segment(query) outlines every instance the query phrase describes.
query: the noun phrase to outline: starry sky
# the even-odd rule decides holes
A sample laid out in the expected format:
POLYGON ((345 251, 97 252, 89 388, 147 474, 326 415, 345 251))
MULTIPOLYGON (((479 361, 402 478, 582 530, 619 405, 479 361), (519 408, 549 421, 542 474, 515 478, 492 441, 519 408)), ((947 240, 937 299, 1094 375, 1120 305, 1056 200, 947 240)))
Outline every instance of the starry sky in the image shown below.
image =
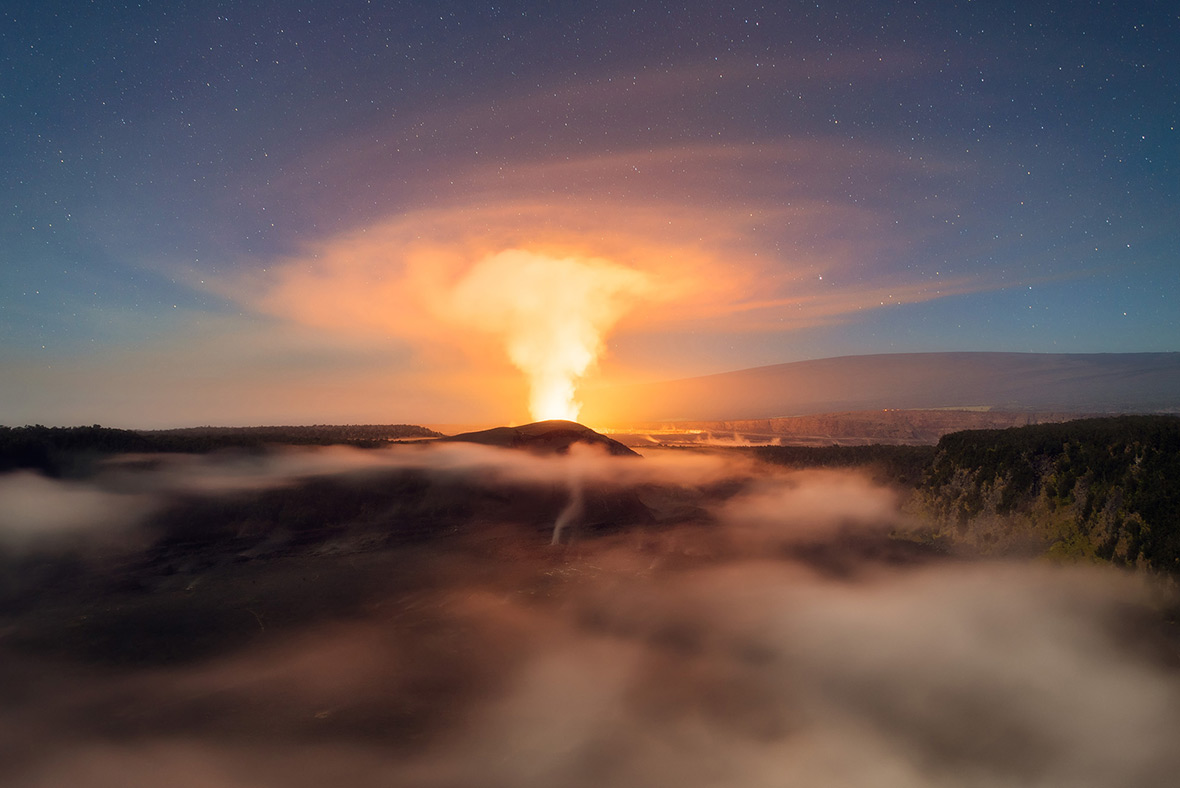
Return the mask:
POLYGON ((0 422, 150 427, 228 424, 521 421, 526 393, 502 346, 437 306, 476 261, 504 251, 603 261, 639 272, 651 286, 623 309, 587 382, 668 379, 834 355, 955 350, 1114 352, 1180 351, 1180 8, 1174 2, 1069 2, 497 3, 357 2, 11 2, 0 13, 0 422))

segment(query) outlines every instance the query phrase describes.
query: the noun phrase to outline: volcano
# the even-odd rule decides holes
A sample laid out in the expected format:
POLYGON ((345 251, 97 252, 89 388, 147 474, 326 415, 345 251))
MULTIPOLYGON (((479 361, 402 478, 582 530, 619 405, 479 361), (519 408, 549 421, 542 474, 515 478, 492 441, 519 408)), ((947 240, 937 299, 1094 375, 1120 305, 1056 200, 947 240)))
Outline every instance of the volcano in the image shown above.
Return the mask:
POLYGON ((583 443, 601 447, 613 456, 638 456, 636 452, 621 443, 576 422, 564 420, 547 420, 514 427, 498 427, 480 431, 468 432, 439 439, 445 441, 464 442, 545 453, 566 454, 572 444, 583 443))

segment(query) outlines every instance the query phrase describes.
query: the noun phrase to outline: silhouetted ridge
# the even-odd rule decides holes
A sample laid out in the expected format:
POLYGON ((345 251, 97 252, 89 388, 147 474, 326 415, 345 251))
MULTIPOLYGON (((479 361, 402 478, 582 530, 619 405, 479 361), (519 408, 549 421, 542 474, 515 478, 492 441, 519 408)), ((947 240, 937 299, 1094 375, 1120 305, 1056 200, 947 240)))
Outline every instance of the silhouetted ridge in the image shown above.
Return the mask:
POLYGON ((633 451, 624 445, 581 424, 566 420, 547 420, 514 427, 500 427, 464 433, 440 439, 446 441, 464 442, 549 453, 565 454, 574 443, 585 443, 602 447, 610 454, 618 456, 639 456, 633 451))

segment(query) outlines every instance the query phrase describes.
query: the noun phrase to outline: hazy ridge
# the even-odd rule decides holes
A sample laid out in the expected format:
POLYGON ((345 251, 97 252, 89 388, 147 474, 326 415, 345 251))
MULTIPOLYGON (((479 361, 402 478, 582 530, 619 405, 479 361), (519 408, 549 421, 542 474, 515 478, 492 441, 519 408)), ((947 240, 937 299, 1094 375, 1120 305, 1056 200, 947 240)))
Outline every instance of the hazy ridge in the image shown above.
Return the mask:
POLYGON ((1014 411, 949 409, 927 410, 884 409, 838 413, 826 413, 767 419, 746 419, 711 421, 652 422, 636 425, 615 437, 637 446, 653 442, 678 445, 727 445, 857 446, 879 444, 911 446, 933 445, 944 435, 964 430, 997 429, 1061 422, 1098 415, 1055 411, 1014 411))
POLYGON ((584 397, 583 421, 597 424, 630 425, 635 423, 752 420, 887 409, 923 410, 985 408, 1003 411, 1027 411, 1096 414, 1170 412, 1180 408, 1180 353, 1049 354, 982 352, 953 352, 848 356, 766 366, 694 378, 588 391, 584 397))

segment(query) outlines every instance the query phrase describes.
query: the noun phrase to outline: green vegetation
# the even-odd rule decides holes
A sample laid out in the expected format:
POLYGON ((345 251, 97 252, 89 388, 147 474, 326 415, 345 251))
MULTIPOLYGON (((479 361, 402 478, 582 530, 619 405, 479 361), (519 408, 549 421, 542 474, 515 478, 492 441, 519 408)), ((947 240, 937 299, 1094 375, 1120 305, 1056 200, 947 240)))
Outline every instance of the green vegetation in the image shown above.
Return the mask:
POLYGON ((916 510, 934 519, 937 537, 993 554, 1045 551, 1054 556, 1106 562, 1180 575, 1180 418, 1165 416, 1122 416, 999 430, 967 431, 944 436, 916 496, 916 510))
POLYGON ((803 468, 858 468, 879 482, 912 490, 906 510, 913 519, 930 523, 925 539, 947 547, 985 555, 1047 555, 1061 559, 1106 562, 1180 577, 1180 418, 1172 416, 1119 416, 1005 429, 964 431, 944 436, 936 446, 899 446, 763 447, 730 450, 754 455, 764 462, 803 468))

